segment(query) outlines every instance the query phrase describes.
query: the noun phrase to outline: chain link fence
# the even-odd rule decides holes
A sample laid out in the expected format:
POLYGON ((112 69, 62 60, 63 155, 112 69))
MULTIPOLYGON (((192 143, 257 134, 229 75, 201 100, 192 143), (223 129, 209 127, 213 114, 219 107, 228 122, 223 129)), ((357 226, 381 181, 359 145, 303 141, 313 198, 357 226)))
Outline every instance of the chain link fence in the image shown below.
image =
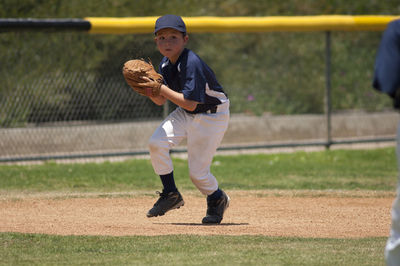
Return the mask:
MULTIPOLYGON (((160 107, 129 89, 121 73, 121 67, 127 59, 146 57, 157 64, 161 59, 151 35, 98 35, 79 32, 24 32, 0 32, 0 162, 17 161, 143 154, 147 154, 147 139, 158 124, 174 106, 160 107)), ((320 32, 306 33, 246 33, 196 34, 190 35, 189 48, 194 50, 213 68, 231 99, 232 121, 221 148, 232 149, 246 147, 286 146, 288 142, 298 146, 305 141, 323 143, 327 132, 324 112, 326 78, 325 74, 326 46, 324 34, 320 32)), ((395 133, 393 122, 398 116, 390 111, 391 104, 388 98, 373 91, 371 85, 375 52, 380 40, 381 32, 332 33, 331 53, 332 60, 332 110, 334 114, 332 129, 332 140, 349 139, 355 141, 372 137, 372 141, 392 140, 395 133), (350 122, 349 117, 358 123, 350 122)))

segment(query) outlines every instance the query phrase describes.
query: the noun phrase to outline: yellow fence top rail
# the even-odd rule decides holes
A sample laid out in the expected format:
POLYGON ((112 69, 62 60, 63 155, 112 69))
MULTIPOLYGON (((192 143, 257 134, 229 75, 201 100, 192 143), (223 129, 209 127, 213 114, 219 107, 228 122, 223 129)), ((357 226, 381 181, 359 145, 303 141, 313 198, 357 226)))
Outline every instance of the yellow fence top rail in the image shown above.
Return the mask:
MULTIPOLYGON (((368 15, 358 16, 336 15, 323 15, 319 16, 282 16, 260 17, 183 17, 189 33, 216 32, 263 32, 286 31, 382 31, 390 21, 400 18, 400 16, 386 16, 368 15)), ((115 34, 152 33, 154 29, 155 20, 159 17, 128 17, 124 18, 104 17, 90 17, 86 18, 91 24, 90 33, 111 33, 115 34)))

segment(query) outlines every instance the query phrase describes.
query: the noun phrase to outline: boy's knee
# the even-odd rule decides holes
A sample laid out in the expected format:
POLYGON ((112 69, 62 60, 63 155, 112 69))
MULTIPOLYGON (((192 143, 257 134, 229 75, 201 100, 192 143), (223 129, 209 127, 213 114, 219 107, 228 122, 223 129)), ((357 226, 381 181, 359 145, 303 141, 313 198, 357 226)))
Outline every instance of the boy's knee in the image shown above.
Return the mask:
POLYGON ((170 148, 170 144, 166 141, 156 137, 152 136, 149 140, 148 142, 148 146, 150 153, 155 152, 162 150, 169 150, 170 148))
POLYGON ((157 150, 158 150, 161 145, 161 144, 160 140, 152 136, 149 140, 148 143, 148 145, 150 152, 157 150))

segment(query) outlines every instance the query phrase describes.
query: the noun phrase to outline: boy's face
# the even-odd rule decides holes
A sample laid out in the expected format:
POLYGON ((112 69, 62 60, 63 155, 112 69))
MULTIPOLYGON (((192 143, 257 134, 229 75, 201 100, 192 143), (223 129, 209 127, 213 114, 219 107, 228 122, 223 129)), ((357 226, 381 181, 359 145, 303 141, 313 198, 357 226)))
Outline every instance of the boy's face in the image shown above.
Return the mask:
POLYGON ((176 30, 171 28, 166 28, 161 30, 156 33, 155 41, 159 50, 161 54, 169 59, 174 64, 178 59, 186 44, 188 40, 188 36, 186 35, 184 36, 182 32, 176 30))

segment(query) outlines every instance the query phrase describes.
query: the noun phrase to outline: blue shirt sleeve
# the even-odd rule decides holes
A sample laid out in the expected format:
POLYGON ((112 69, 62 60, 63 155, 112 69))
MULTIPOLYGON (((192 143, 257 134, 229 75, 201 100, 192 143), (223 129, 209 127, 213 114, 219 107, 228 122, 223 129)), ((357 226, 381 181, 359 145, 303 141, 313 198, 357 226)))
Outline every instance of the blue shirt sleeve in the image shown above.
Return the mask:
POLYGON ((182 91, 184 98, 202 103, 204 103, 205 99, 205 89, 207 81, 205 76, 201 62, 194 59, 189 58, 186 68, 186 72, 184 85, 182 91))
POLYGON ((377 55, 375 63, 374 72, 373 87, 378 90, 385 93, 395 98, 396 90, 400 88, 400 20, 396 20, 389 23, 386 29, 383 34, 381 42, 379 46, 377 55))

